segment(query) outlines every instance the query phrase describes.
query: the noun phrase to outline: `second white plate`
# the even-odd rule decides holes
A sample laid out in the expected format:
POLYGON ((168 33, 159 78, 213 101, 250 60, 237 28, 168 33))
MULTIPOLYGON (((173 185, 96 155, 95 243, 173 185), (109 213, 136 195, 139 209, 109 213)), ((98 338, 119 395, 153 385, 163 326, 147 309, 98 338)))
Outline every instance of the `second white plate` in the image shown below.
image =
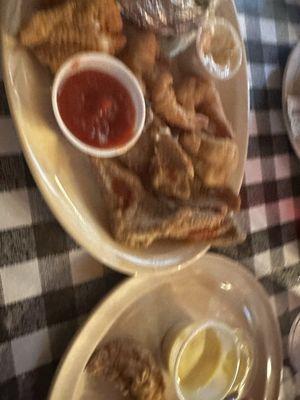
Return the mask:
MULTIPOLYGON (((267 296, 262 288, 245 268, 227 258, 208 253, 189 268, 172 274, 160 276, 158 280, 156 275, 142 276, 128 280, 110 295, 94 311, 71 345, 60 365, 48 400, 122 400, 119 394, 103 382, 89 378, 85 371, 85 366, 96 347, 103 341, 114 337, 131 336, 151 350, 160 361, 161 343, 167 329, 187 315, 196 321, 214 318, 246 331, 252 340, 256 355, 254 360, 253 383, 249 390, 249 396, 256 400, 274 400, 278 398, 281 368, 281 343, 278 325, 267 296)), ((178 397, 174 394, 170 380, 165 373, 165 380, 167 387, 166 400, 174 400, 178 397)))

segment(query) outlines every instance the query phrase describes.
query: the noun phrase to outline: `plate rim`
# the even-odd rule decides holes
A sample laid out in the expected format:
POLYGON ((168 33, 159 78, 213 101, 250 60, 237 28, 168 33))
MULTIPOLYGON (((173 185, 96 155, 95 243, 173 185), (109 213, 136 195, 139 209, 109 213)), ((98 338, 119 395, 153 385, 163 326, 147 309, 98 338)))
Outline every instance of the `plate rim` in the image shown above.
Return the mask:
MULTIPOLYGON (((112 314, 112 309, 116 307, 128 293, 132 293, 146 282, 153 282, 158 287, 162 282, 156 279, 155 275, 146 276, 141 275, 135 278, 128 277, 125 281, 119 284, 111 291, 92 309, 83 325, 75 334, 61 358, 55 373, 47 396, 47 400, 62 400, 63 376, 66 375, 68 367, 76 357, 74 357, 80 344, 82 336, 88 336, 88 331, 92 329, 97 321, 104 321, 107 315, 112 314), (116 302, 115 298, 118 298, 118 302, 116 302)), ((251 272, 242 264, 235 260, 217 253, 209 252, 201 259, 190 266, 195 269, 199 268, 198 263, 207 261, 228 264, 239 272, 239 274, 251 284, 259 294, 262 303, 268 313, 271 322, 273 326, 274 342, 277 342, 276 349, 276 357, 278 362, 276 379, 277 385, 275 389, 275 397, 270 400, 274 400, 278 398, 280 389, 280 379, 283 362, 283 356, 282 343, 279 325, 277 317, 271 305, 266 291, 251 272)), ((118 309, 113 321, 106 325, 105 330, 101 331, 97 336, 97 342, 92 345, 89 353, 84 356, 85 360, 81 363, 85 365, 80 368, 81 373, 95 348, 98 344, 105 336, 117 318, 119 318, 123 310, 128 306, 128 302, 122 309, 118 309)), ((174 272, 162 278, 166 280, 170 279, 178 273, 174 272)), ((150 285, 150 287, 143 292, 144 295, 154 287, 150 285)), ((78 379, 79 375, 73 378, 78 379)))
MULTIPOLYGON (((103 250, 101 253, 94 248, 93 243, 82 238, 82 231, 77 229, 71 224, 66 216, 63 208, 58 202, 54 200, 50 183, 46 182, 47 178, 39 169, 39 165, 35 159, 26 136, 22 133, 21 120, 17 117, 15 108, 13 107, 12 92, 10 85, 8 63, 4 62, 4 56, 5 50, 3 44, 5 32, 1 28, 1 47, 3 79, 4 83, 11 116, 14 122, 24 157, 32 175, 44 199, 52 213, 63 228, 72 238, 90 254, 100 262, 105 264, 113 269, 126 274, 131 275, 155 273, 158 274, 166 274, 186 267, 198 260, 201 257, 210 249, 210 245, 206 244, 199 244, 199 251, 195 250, 184 260, 178 260, 178 255, 169 261, 168 265, 164 265, 165 257, 160 257, 161 264, 143 261, 142 262, 132 255, 123 252, 117 251, 112 255, 108 250, 103 250)), ((249 138, 249 118, 250 108, 249 78, 248 74, 246 50, 239 22, 237 10, 234 0, 229 0, 231 4, 234 15, 233 23, 237 26, 240 37, 241 37, 243 58, 241 66, 245 80, 245 89, 246 93, 245 104, 246 119, 245 124, 245 143, 242 149, 243 153, 241 170, 239 180, 237 180, 235 186, 239 193, 243 182, 247 157, 249 138)), ((4 3, 2 3, 3 10, 5 10, 4 3)), ((4 15, 4 12, 0 14, 4 15)))
MULTIPOLYGON (((281 98, 282 106, 282 111, 284 123, 286 128, 289 140, 292 147, 296 156, 300 159, 300 148, 297 148, 296 144, 295 143, 294 136, 292 132, 290 123, 287 111, 287 100, 288 92, 287 85, 288 83, 287 78, 288 72, 295 57, 298 52, 300 55, 300 42, 299 40, 291 51, 288 57, 286 65, 284 71, 283 78, 282 83, 283 81, 282 88, 282 100, 281 98)), ((300 62, 299 65, 300 67, 300 62)))

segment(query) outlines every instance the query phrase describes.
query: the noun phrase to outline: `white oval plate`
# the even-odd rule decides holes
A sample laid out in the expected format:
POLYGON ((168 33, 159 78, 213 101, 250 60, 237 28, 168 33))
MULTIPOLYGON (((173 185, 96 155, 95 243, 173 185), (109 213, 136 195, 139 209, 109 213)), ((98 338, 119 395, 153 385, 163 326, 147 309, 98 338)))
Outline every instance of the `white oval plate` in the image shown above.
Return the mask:
MULTIPOLYGON (((17 128, 24 155, 35 180, 45 199, 57 219, 71 236, 97 259, 118 270, 131 274, 153 270, 166 271, 182 267, 195 260, 206 252, 208 247, 200 243, 180 241, 161 241, 146 249, 130 249, 116 242, 109 233, 106 211, 95 179, 85 156, 67 142, 60 131, 55 120, 51 105, 51 76, 34 58, 28 51, 19 45, 13 36, 19 31, 20 22, 31 13, 36 0, 11 0, 2 3, 2 52, 4 76, 10 106, 17 128)), ((248 83, 245 51, 243 48, 243 64, 238 74, 231 80, 220 84, 220 91, 226 112, 234 128, 240 154, 239 165, 231 181, 232 188, 237 192, 240 188, 244 172, 248 141, 248 83)), ((225 1, 220 14, 231 21, 239 30, 236 10, 233 1, 225 1)))
POLYGON ((295 138, 291 129, 291 126, 287 110, 287 97, 291 94, 300 96, 300 41, 295 47, 291 53, 288 59, 283 78, 282 99, 282 108, 284 119, 285 124, 290 142, 298 158, 300 159, 300 138, 295 138))
MULTIPOLYGON (((66 352, 56 373, 49 395, 49 400, 122 400, 117 393, 113 394, 111 388, 102 382, 89 378, 84 371, 87 363, 94 350, 101 341, 120 336, 130 336, 138 340, 153 352, 160 361, 161 342, 168 328, 188 314, 195 320, 216 318, 235 327, 245 329, 253 341, 256 355, 254 363, 253 382, 248 395, 255 400, 274 400, 278 397, 282 359, 280 334, 277 322, 265 292, 255 279, 245 268, 230 259, 209 253, 187 269, 157 278, 155 274, 149 276, 141 275, 122 284, 100 304, 95 309, 66 352)), ((168 376, 164 373, 167 390, 166 400, 176 400, 168 376)))

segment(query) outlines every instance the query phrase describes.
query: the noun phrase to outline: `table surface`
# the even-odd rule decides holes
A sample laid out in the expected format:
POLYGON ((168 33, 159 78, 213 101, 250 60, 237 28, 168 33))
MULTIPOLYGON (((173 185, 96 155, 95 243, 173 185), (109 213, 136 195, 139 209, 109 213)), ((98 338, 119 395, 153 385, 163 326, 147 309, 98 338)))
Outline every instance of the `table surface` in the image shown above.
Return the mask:
MULTIPOLYGON (((57 222, 44 202, 30 174, 21 151, 10 115, 3 84, 0 79, 0 361, 0 399, 44 399, 58 362, 68 343, 89 312, 124 276, 100 265, 74 243, 57 222)), ((250 135, 248 155, 243 186, 241 192, 243 208, 241 214, 248 233, 245 243, 221 252, 226 255, 241 262, 254 274, 268 292, 271 304, 278 318, 283 339, 284 359, 280 396, 281 400, 300 399, 300 372, 293 371, 287 352, 287 340, 289 331, 294 319, 300 311, 300 163, 291 149, 283 122, 281 110, 281 94, 282 76, 288 55, 300 36, 300 7, 295 0, 238 0, 237 5, 242 33, 247 47, 251 106, 249 126, 250 135)))

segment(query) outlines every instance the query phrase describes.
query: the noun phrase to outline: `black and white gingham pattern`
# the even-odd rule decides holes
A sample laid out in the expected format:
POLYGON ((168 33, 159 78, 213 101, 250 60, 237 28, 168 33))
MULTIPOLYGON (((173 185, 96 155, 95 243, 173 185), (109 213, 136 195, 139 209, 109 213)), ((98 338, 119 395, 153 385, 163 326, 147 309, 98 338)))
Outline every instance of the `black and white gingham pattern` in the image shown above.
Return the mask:
MULTIPOLYGON (((28 170, 21 152, 11 120, 2 82, 0 82, 0 309, 0 399, 44 399, 58 361, 67 344, 89 311, 123 276, 106 268, 101 268, 65 234, 45 204, 28 170)), ((251 270, 266 289, 279 320, 284 344, 284 363, 280 400, 300 400, 300 373, 293 370, 287 354, 287 337, 294 319, 300 311, 300 163, 293 153, 286 134, 281 113, 281 81, 288 54, 300 36, 300 3, 296 0, 237 0, 241 29, 248 51, 251 107, 249 128, 250 132, 249 148, 244 183, 241 193, 243 203, 242 218, 249 233, 246 242, 222 253, 243 263, 251 270)))

